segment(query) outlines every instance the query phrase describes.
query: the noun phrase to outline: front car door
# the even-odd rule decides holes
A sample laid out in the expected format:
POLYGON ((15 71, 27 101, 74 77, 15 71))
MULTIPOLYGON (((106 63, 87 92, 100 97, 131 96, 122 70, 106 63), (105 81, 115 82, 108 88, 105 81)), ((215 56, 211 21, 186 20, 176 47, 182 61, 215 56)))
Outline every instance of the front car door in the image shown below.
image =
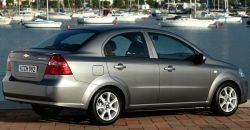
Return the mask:
POLYGON ((211 84, 210 77, 210 70, 205 63, 203 64, 194 64, 193 60, 196 53, 195 49, 194 49, 183 41, 173 36, 166 34, 153 33, 149 33, 149 36, 153 44, 155 49, 158 56, 158 62, 160 70, 160 95, 159 102, 162 103, 178 104, 189 103, 196 103, 206 101, 208 94, 209 88, 211 84))
POLYGON ((151 59, 150 60, 148 49, 143 33, 139 32, 126 32, 124 33, 117 34, 110 38, 104 47, 104 52, 106 57, 108 69, 110 76, 117 81, 125 84, 129 91, 129 106, 133 108, 142 108, 150 104, 156 103, 158 101, 159 87, 159 68, 157 63, 151 59))

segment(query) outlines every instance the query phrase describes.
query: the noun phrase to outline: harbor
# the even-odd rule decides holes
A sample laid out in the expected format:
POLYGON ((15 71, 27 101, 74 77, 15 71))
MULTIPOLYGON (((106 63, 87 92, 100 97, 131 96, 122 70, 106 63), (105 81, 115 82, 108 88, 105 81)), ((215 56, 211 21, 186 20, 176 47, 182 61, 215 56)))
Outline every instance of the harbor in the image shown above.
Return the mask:
POLYGON ((221 0, 189 0, 191 1, 183 0, 126 0, 122 1, 110 0, 91 0, 77 1, 79 2, 68 0, 69 1, 59 0, 28 1, 23 1, 19 2, 15 1, 11 3, 10 1, 2 0, 0 16, 0 25, 6 25, 19 23, 28 28, 60 28, 63 22, 75 21, 76 24, 103 24, 126 23, 134 23, 138 21, 149 20, 157 20, 157 23, 161 26, 186 27, 209 28, 207 27, 219 26, 219 24, 230 23, 242 23, 244 18, 248 18, 249 16, 248 4, 246 0, 237 1, 221 0))
MULTIPOLYGON (((189 24, 178 24, 178 26, 162 26, 163 19, 161 19, 162 13, 159 18, 157 11, 156 14, 145 15, 145 14, 139 16, 138 14, 130 15, 131 14, 123 15, 112 13, 116 16, 96 17, 89 17, 87 24, 84 20, 79 22, 79 19, 74 18, 66 20, 52 21, 47 20, 46 22, 42 20, 32 21, 10 22, 10 24, 0 25, 0 80, 5 76, 7 66, 6 65, 8 55, 10 51, 17 50, 24 50, 33 47, 48 38, 57 33, 71 29, 78 28, 84 28, 88 26, 104 26, 108 25, 117 26, 127 25, 136 26, 143 26, 153 28, 160 29, 174 33, 186 39, 202 49, 206 53, 216 59, 231 63, 242 68, 249 82, 250 80, 250 65, 249 50, 250 46, 249 42, 250 26, 248 26, 249 20, 244 16, 236 16, 241 18, 241 22, 218 21, 212 25, 204 26, 200 23, 197 27, 197 21, 186 17, 182 17, 177 20, 189 24), (48 24, 55 22, 61 22, 60 27, 48 27, 48 24), (24 26, 24 23, 31 23, 32 27, 24 26), (39 27, 33 27, 34 24, 39 27), (112 22, 108 22, 111 18, 112 22), (104 21, 109 23, 101 23, 104 21)), ((121 116, 114 124, 106 126, 102 126, 91 123, 86 113, 80 110, 74 110, 64 109, 60 115, 56 118, 44 118, 37 115, 30 109, 30 105, 16 103, 5 100, 2 91, 2 84, 0 84, 0 125, 1 123, 0 129, 23 130, 78 130, 91 129, 102 130, 106 129, 110 130, 151 129, 157 129, 250 129, 249 104, 250 102, 240 105, 239 108, 233 116, 217 116, 211 113, 211 111, 204 108, 201 108, 193 110, 175 110, 143 112, 124 112, 121 116)), ((177 22, 175 18, 165 19, 175 23, 177 22)), ((250 99, 250 93, 248 90, 248 99, 250 99)))

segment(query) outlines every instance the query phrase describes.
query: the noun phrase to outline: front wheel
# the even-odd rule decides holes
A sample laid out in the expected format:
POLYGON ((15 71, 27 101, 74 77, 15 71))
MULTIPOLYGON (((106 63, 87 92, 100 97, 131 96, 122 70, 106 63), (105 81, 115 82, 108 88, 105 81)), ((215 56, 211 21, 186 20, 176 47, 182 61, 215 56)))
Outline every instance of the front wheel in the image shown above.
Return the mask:
POLYGON ((96 93, 94 97, 91 101, 90 107, 89 110, 90 114, 90 118, 95 122, 99 124, 107 125, 112 123, 116 121, 119 117, 121 112, 122 105, 120 96, 118 92, 116 90, 108 88, 104 88, 106 89, 102 89, 96 93))
POLYGON ((216 91, 214 99, 212 104, 212 108, 213 110, 216 114, 228 116, 234 114, 236 111, 238 107, 239 101, 239 94, 238 90, 234 84, 230 83, 225 83, 221 85, 220 88, 216 91))

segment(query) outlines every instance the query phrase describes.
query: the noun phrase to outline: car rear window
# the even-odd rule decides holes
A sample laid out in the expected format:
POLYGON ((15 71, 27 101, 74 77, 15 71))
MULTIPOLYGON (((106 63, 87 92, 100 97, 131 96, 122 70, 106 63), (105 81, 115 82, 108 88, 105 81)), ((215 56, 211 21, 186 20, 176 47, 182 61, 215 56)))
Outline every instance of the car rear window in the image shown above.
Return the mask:
POLYGON ((70 51, 75 51, 77 50, 87 42, 95 33, 96 32, 93 32, 85 30, 71 30, 69 31, 65 31, 58 34, 48 39, 37 45, 34 49, 46 49, 53 50, 70 51))

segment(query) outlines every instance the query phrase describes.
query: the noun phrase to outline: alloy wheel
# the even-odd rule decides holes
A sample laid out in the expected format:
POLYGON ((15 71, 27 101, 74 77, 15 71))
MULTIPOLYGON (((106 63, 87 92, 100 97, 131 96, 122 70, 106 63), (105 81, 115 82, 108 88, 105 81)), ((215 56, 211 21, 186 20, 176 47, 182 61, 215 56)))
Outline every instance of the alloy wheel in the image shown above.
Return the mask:
POLYGON ((119 101, 117 97, 114 93, 110 92, 105 92, 101 94, 100 95, 97 99, 96 104, 96 110, 97 114, 101 119, 106 121, 110 121, 117 117, 117 116, 120 112, 120 108, 119 101))
POLYGON ((232 111, 237 107, 238 103, 237 94, 235 90, 233 90, 235 89, 229 86, 228 86, 226 87, 225 87, 220 91, 219 96, 219 104, 221 108, 224 112, 230 112, 232 111))

